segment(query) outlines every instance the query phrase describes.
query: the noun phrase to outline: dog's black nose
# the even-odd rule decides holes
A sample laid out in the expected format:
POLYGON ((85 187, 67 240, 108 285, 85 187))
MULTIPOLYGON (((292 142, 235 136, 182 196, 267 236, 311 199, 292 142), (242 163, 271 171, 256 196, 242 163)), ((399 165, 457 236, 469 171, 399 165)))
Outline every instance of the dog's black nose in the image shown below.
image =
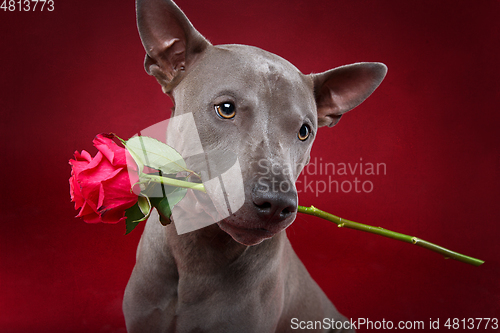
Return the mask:
POLYGON ((269 182, 264 182, 260 181, 254 188, 252 195, 253 202, 257 210, 258 215, 263 218, 272 220, 278 222, 284 220, 297 211, 297 194, 293 185, 292 184, 284 185, 286 181, 279 181, 275 179, 269 182))

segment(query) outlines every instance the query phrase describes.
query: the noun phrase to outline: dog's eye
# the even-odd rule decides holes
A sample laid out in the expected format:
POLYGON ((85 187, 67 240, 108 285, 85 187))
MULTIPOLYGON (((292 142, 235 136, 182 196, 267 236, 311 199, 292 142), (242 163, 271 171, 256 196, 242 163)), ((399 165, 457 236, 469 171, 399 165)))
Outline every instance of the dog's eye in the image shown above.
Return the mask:
POLYGON ((310 129, 308 125, 304 124, 303 124, 300 129, 297 136, 298 136, 299 140, 303 141, 307 140, 310 134, 310 129))
POLYGON ((234 117, 236 113, 235 107, 233 103, 229 102, 225 102, 214 106, 215 110, 218 116, 224 119, 230 119, 234 117))

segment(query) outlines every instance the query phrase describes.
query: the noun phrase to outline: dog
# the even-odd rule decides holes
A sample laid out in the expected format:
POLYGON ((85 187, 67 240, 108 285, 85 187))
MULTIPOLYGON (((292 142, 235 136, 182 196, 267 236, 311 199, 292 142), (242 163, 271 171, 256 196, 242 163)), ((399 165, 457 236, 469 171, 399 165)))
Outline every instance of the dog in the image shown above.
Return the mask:
MULTIPOLYGON (((203 150, 233 151, 237 156, 241 169, 243 200, 240 208, 218 222, 188 233, 178 234, 175 229, 176 216, 171 225, 161 226, 156 215, 148 219, 137 250, 137 260, 124 294, 123 308, 128 332, 292 332, 292 321, 322 322, 325 318, 343 323, 347 320, 337 310, 312 278, 293 250, 284 230, 295 220, 298 204, 295 183, 303 167, 308 162, 311 148, 319 127, 335 125, 343 115, 364 101, 380 84, 388 70, 382 63, 358 63, 335 68, 322 73, 305 75, 283 58, 255 47, 235 44, 214 46, 197 31, 176 4, 168 0, 136 0, 138 30, 146 52, 145 67, 147 73, 155 77, 162 89, 174 102, 173 116, 192 114, 203 150), (272 186, 283 183, 292 184, 283 191, 284 186, 272 186)), ((192 197, 191 205, 177 205, 178 216, 191 220, 206 217, 205 201, 190 189, 187 195, 192 197)), ((322 326, 307 331, 327 332, 352 331, 348 325, 326 327, 322 326)))

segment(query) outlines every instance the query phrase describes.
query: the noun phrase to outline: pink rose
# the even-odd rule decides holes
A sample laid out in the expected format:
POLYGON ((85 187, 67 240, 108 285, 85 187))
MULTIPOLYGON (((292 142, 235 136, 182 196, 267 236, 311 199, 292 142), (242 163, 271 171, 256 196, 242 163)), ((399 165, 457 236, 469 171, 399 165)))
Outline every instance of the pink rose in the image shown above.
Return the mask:
MULTIPOLYGON (((74 155, 75 159, 71 159, 69 163, 72 167, 71 176, 69 180, 71 200, 75 203, 75 209, 81 208, 77 217, 82 217, 86 223, 117 223, 126 219, 125 210, 133 206, 138 201, 138 196, 131 191, 131 185, 138 181, 137 176, 130 177, 127 164, 127 160, 132 161, 125 148, 119 147, 113 140, 114 134, 98 134, 93 141, 94 145, 99 151, 94 158, 84 149, 80 154, 76 151, 74 155)), ((137 175, 134 169, 130 174, 137 175)))

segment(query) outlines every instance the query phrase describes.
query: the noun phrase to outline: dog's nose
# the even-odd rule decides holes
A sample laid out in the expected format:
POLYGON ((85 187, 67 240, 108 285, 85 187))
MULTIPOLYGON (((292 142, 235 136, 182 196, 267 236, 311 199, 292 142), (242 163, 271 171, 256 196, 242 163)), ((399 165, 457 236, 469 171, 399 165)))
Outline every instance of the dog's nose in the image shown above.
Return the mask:
POLYGON ((275 181, 268 183, 263 183, 259 182, 254 188, 252 195, 253 202, 257 210, 258 216, 278 222, 286 219, 297 211, 297 194, 295 190, 292 186, 283 186, 286 190, 274 187, 273 186, 280 182, 275 181))

